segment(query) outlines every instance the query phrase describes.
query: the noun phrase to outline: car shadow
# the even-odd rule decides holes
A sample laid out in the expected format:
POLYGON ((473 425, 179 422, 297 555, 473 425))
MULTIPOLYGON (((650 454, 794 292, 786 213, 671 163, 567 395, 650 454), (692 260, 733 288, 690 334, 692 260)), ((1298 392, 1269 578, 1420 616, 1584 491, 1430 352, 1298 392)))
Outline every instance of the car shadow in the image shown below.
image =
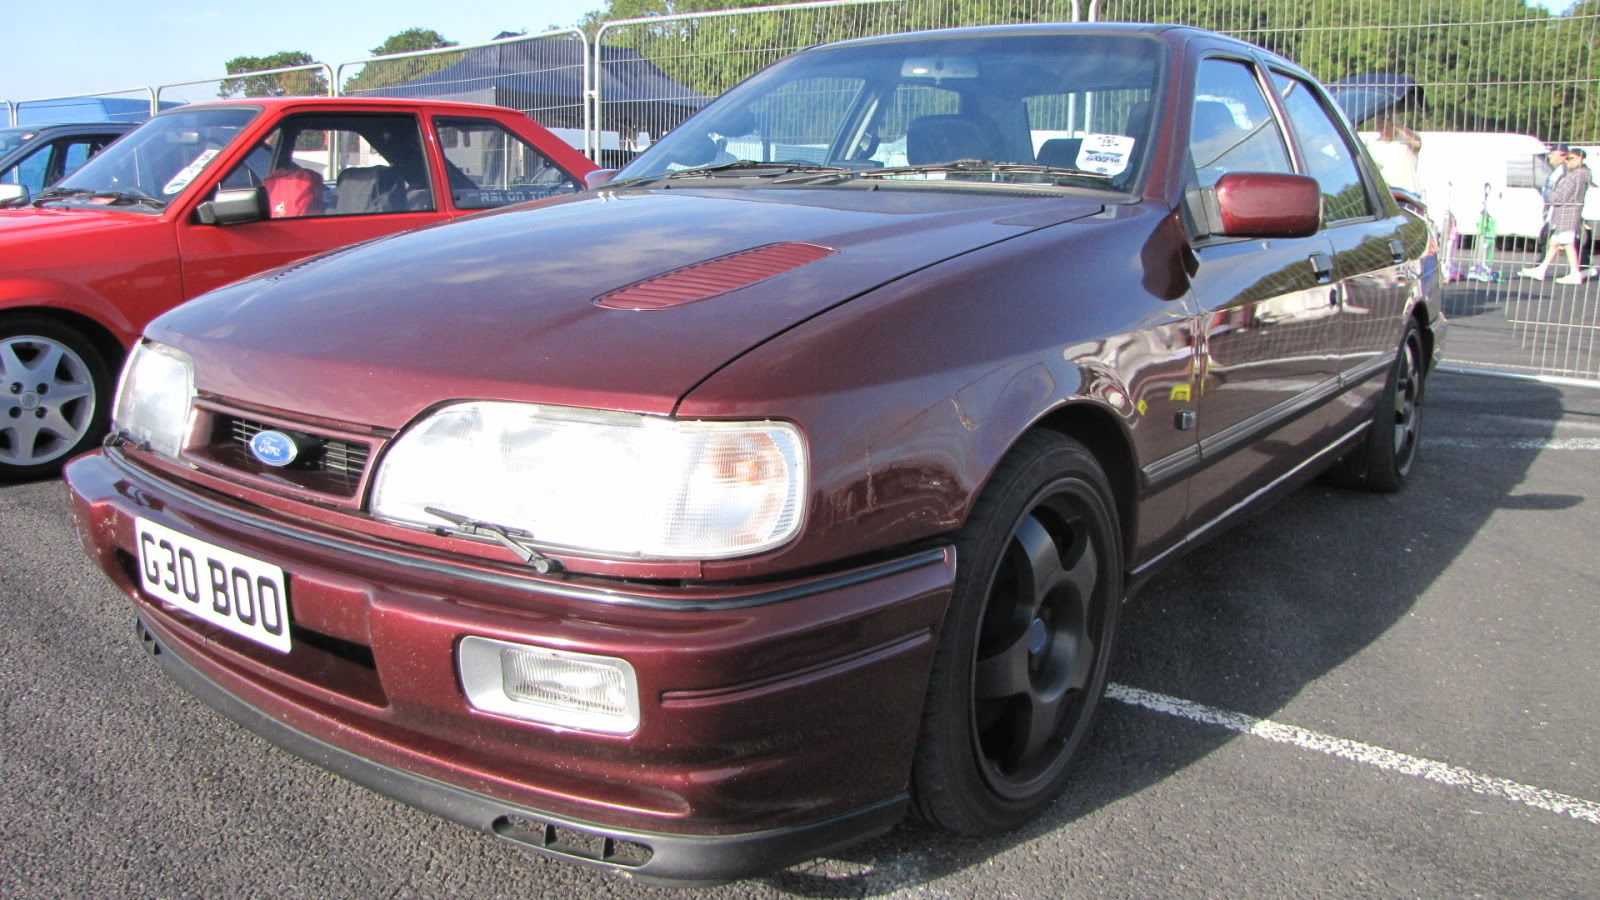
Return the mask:
MULTIPOLYGON (((1519 487, 1539 451, 1514 447, 1549 437, 1565 408, 1559 390, 1533 383, 1447 374, 1430 383, 1427 418, 1457 428, 1484 412, 1519 419, 1518 442, 1483 466, 1451 467, 1428 449, 1427 426, 1417 468, 1407 489, 1396 495, 1367 494, 1313 482, 1193 552, 1149 583, 1126 607, 1111 681, 1260 717, 1271 717, 1315 681, 1352 658, 1408 614, 1419 596, 1454 563, 1488 518, 1500 510, 1564 510, 1578 497, 1520 492, 1519 487)), ((910 822, 881 837, 758 880, 780 893, 822 898, 875 896, 934 881, 1052 832, 1068 829, 1085 816, 1166 779, 1239 737, 1229 730, 1208 726, 1173 728, 1162 718, 1109 699, 1065 793, 1038 818, 1009 834, 987 839, 962 839, 910 822)))

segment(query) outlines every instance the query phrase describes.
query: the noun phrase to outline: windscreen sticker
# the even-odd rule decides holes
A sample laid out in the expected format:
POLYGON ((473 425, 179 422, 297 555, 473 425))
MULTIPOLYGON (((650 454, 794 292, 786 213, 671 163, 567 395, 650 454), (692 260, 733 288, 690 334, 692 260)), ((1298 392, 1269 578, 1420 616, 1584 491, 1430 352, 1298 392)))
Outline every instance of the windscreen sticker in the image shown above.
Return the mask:
POLYGON ((163 194, 170 195, 178 193, 192 182, 211 160, 220 152, 220 148, 208 148, 175 175, 163 188, 163 194))
POLYGON ((1111 176, 1119 175, 1127 169, 1135 142, 1135 138, 1122 135, 1090 133, 1083 138, 1076 161, 1076 169, 1111 176))

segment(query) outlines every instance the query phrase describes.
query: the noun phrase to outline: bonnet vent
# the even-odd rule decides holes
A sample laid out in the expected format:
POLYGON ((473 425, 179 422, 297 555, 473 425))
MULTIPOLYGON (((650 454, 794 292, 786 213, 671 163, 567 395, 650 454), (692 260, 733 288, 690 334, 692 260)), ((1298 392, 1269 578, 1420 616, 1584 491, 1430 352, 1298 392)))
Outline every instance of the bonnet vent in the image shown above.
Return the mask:
POLYGON ((646 279, 597 297, 594 302, 604 308, 630 310, 652 310, 673 307, 706 299, 757 283, 835 253, 835 249, 809 243, 787 242, 771 244, 734 253, 693 264, 646 279))

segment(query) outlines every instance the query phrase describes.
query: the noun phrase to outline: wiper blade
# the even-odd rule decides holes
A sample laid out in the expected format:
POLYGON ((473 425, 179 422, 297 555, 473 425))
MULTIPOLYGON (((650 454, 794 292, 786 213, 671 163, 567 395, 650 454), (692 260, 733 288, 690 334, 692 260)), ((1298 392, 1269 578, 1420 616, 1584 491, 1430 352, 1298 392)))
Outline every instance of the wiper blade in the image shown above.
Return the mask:
MULTIPOLYGON (((457 531, 467 534, 482 534, 493 538, 520 556, 524 562, 540 574, 547 574, 560 569, 560 563, 514 537, 509 528, 493 523, 474 519, 431 506, 425 506, 424 512, 452 523, 457 531)), ((519 535, 532 536, 518 530, 519 535)))
POLYGON ((736 172, 741 175, 772 176, 782 176, 796 173, 821 174, 849 173, 857 170, 848 167, 817 164, 778 162, 764 162, 740 159, 721 163, 682 169, 642 176, 612 182, 605 186, 636 184, 658 180, 691 177, 709 177, 722 172, 736 172))
POLYGON ((90 189, 80 188, 50 188, 35 196, 31 202, 35 205, 49 200, 72 196, 90 195, 96 192, 90 189))
POLYGON ((165 209, 169 202, 139 192, 110 190, 100 191, 83 188, 54 188, 46 191, 33 201, 34 206, 47 202, 69 198, 80 198, 94 200, 103 198, 108 201, 106 205, 125 203, 134 203, 146 205, 159 209, 165 209))
POLYGON ((1032 163, 1000 162, 969 158, 944 162, 869 169, 851 169, 836 175, 841 180, 859 178, 879 178, 923 174, 983 174, 996 173, 1019 174, 1037 174, 1063 178, 1089 178, 1107 181, 1111 176, 1069 168, 1032 163))

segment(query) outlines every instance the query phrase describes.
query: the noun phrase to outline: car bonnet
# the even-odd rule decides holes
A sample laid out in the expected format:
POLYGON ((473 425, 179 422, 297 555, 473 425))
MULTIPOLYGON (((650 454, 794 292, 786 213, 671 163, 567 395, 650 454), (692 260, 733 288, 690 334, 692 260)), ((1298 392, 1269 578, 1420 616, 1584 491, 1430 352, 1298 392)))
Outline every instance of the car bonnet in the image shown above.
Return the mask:
POLYGON ((371 426, 398 428, 435 403, 465 398, 519 400, 665 414, 698 382, 746 350, 829 307, 917 269, 1040 227, 1096 213, 1103 205, 1083 196, 955 190, 674 189, 584 193, 562 202, 478 216, 337 251, 208 294, 159 318, 146 332, 193 355, 198 390, 265 406, 371 426), (692 265, 775 244, 806 245, 798 264, 757 271, 700 299, 648 310, 607 308, 599 303, 607 294, 692 265))

